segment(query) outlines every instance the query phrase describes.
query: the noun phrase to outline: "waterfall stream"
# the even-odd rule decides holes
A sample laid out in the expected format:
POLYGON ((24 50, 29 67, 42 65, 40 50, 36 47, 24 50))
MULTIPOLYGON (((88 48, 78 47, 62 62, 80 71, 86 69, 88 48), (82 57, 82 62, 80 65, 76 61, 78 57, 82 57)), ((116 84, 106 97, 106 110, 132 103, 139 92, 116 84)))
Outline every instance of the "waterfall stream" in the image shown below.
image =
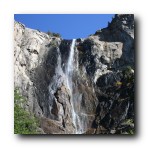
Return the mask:
POLYGON ((67 80, 67 85, 68 87, 71 92, 72 95, 72 80, 73 66, 74 51, 75 45, 75 41, 77 40, 73 39, 72 42, 70 49, 69 58, 68 59, 66 72, 67 80))
POLYGON ((73 97, 73 90, 72 81, 73 67, 74 63, 73 65, 74 55, 74 51, 75 47, 76 39, 73 39, 72 42, 70 49, 69 56, 67 64, 66 75, 67 76, 66 80, 68 88, 70 92, 71 98, 72 113, 72 117, 73 123, 75 127, 75 134, 81 134, 81 126, 80 126, 81 124, 79 116, 76 114, 74 107, 74 102, 75 104, 74 100, 75 101, 73 97))

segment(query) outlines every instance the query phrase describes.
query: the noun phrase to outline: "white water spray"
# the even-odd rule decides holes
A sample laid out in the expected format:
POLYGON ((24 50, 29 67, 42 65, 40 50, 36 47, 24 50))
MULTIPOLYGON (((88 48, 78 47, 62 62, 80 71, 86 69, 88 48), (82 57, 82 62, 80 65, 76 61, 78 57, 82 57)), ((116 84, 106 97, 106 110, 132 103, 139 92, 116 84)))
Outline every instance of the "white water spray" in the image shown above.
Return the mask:
MULTIPOLYGON (((72 42, 70 49, 70 52, 68 60, 66 72, 67 78, 67 85, 70 91, 72 91, 72 79, 73 65, 74 52, 75 42, 77 40, 73 39, 72 42)), ((72 95, 72 92, 71 93, 72 95)))
POLYGON ((73 67, 74 63, 73 65, 74 55, 74 51, 76 39, 73 39, 72 42, 70 49, 70 52, 67 64, 66 74, 67 78, 66 79, 68 88, 70 92, 71 97, 72 113, 72 117, 73 123, 75 127, 76 131, 75 132, 76 134, 80 134, 81 133, 78 129, 78 126, 80 126, 80 119, 78 115, 76 113, 74 109, 74 104, 73 106, 74 102, 73 93, 72 81, 73 67))

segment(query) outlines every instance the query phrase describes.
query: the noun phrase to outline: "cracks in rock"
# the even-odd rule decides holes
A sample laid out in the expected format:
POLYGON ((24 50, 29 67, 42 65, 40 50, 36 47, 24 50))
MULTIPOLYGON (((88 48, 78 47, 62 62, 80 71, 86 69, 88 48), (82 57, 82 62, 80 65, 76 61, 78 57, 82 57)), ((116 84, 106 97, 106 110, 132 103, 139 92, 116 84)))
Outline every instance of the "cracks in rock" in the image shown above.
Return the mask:
POLYGON ((32 52, 28 47, 27 50, 27 51, 32 54, 33 52, 33 54, 37 54, 38 56, 39 52, 38 54, 37 50, 34 49, 32 52))
POLYGON ((26 64, 21 63, 21 65, 20 63, 21 67, 26 66, 26 64))

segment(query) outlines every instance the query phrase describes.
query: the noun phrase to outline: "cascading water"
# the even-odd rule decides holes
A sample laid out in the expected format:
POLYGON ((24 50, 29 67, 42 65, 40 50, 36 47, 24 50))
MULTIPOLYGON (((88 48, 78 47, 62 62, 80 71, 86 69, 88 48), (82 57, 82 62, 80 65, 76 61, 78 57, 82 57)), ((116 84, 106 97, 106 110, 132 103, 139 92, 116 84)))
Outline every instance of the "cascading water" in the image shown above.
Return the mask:
POLYGON ((71 92, 72 95, 72 79, 73 65, 73 61, 74 53, 75 41, 77 40, 73 39, 72 42, 70 49, 70 52, 68 60, 66 72, 67 80, 67 85, 69 89, 71 92))
POLYGON ((70 51, 67 65, 66 74, 67 77, 66 78, 67 85, 70 92, 71 97, 72 113, 72 117, 73 123, 75 127, 75 131, 76 129, 75 133, 77 134, 81 134, 80 129, 80 124, 81 126, 80 121, 80 119, 78 115, 76 113, 74 109, 74 101, 75 101, 73 97, 73 92, 72 81, 73 67, 74 51, 76 39, 73 39, 72 42, 70 49, 70 51))

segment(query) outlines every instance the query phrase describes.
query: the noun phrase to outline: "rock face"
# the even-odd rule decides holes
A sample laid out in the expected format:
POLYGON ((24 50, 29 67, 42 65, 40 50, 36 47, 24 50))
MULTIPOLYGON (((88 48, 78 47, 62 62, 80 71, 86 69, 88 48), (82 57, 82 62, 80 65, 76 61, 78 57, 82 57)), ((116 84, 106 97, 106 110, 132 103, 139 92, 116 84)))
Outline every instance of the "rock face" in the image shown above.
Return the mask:
POLYGON ((24 104, 25 108, 36 115, 41 121, 41 127, 45 133, 50 134, 128 134, 134 131, 134 51, 134 15, 116 15, 108 26, 108 27, 98 31, 94 34, 85 39, 77 39, 73 48, 74 52, 72 63, 72 72, 70 76, 67 75, 68 61, 69 56, 70 56, 72 40, 64 40, 58 37, 54 37, 38 31, 27 28, 20 23, 16 22, 14 24, 14 85, 27 100, 26 104, 24 104), (70 77, 72 87, 69 87, 67 83, 67 77, 70 77))

